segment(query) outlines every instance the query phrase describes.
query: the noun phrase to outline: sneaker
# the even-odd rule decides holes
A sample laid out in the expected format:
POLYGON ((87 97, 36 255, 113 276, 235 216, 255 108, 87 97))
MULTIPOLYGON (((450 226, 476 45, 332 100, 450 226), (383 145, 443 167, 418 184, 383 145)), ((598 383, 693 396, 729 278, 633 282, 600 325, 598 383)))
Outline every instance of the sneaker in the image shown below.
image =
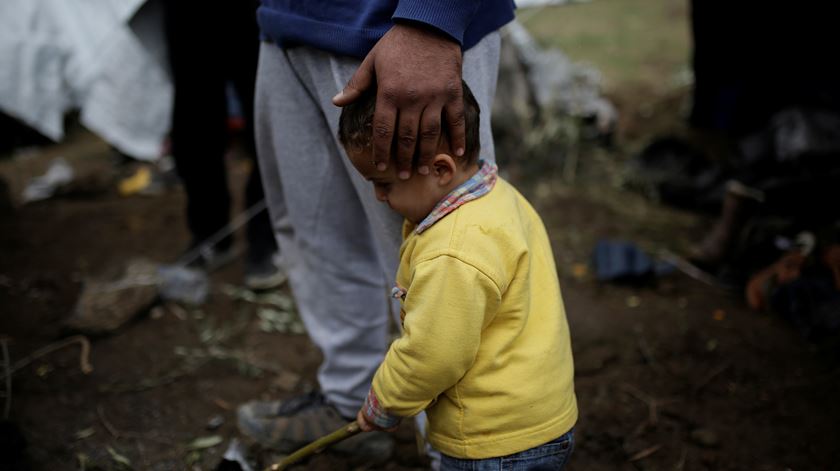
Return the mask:
POLYGON ((245 270, 244 283, 246 287, 252 290, 267 290, 277 288, 287 281, 287 276, 279 267, 276 261, 276 254, 271 256, 259 258, 249 257, 246 263, 245 270))
MULTIPOLYGON (((237 411, 238 424, 240 431, 266 448, 270 448, 282 453, 290 453, 340 428, 356 419, 342 417, 336 409, 318 392, 312 392, 284 401, 252 402, 240 406, 237 411)), ((381 432, 372 432, 357 435, 332 446, 331 450, 364 459, 368 462, 381 463, 387 460, 393 452, 394 440, 389 434, 381 432)))

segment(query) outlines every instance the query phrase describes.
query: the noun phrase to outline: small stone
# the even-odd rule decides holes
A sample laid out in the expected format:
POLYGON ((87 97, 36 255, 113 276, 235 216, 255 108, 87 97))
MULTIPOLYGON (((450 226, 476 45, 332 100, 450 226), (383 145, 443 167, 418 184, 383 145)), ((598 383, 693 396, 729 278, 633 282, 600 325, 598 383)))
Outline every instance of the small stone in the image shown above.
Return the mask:
POLYGON ((225 418, 221 415, 216 415, 211 417, 205 426, 207 430, 211 431, 220 428, 225 422, 225 418))
POLYGON ((716 448, 719 444, 719 439, 717 434, 713 430, 704 428, 699 428, 691 432, 690 438, 694 443, 706 448, 716 448))

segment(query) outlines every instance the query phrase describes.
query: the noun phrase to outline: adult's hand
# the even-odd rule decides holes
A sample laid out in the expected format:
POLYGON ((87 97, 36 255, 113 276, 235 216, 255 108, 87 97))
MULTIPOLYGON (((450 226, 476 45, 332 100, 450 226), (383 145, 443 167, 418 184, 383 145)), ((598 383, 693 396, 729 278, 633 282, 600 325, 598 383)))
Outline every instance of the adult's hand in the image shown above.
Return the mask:
POLYGON ((373 120, 373 158, 379 170, 385 170, 394 157, 400 179, 410 178, 413 155, 418 154, 418 173, 429 174, 428 165, 436 153, 441 131, 441 116, 445 112, 449 128, 450 144, 457 156, 463 155, 465 144, 465 132, 462 84, 462 55, 460 45, 449 37, 431 28, 418 25, 396 24, 382 37, 368 54, 342 91, 332 99, 336 106, 345 106, 353 102, 375 82, 377 86, 376 108, 373 120), (391 156, 392 148, 396 150, 396 156, 391 156))

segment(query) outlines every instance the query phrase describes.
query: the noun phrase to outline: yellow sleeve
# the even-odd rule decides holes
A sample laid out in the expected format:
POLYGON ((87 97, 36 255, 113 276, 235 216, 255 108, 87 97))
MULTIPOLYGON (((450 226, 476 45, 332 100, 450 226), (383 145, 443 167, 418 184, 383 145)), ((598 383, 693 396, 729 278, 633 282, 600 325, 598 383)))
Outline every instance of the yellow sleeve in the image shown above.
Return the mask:
POLYGON ((415 415, 425 409, 443 392, 456 384, 474 362, 479 347, 482 331, 495 316, 501 301, 501 294, 497 284, 475 267, 450 255, 442 255, 418 264, 412 274, 404 304, 405 314, 403 335, 392 344, 374 378, 373 388, 382 407, 390 414, 405 417, 415 415))

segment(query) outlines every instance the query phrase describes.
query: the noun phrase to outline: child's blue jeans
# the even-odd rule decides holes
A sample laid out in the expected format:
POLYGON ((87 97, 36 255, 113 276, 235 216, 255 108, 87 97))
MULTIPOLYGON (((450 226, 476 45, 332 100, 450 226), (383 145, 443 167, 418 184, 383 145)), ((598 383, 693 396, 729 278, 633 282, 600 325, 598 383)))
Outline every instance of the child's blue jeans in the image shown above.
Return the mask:
POLYGON ((511 455, 493 458, 476 460, 455 458, 442 454, 440 471, 555 471, 563 469, 569 458, 574 448, 574 437, 573 430, 570 431, 556 439, 542 445, 511 455))

